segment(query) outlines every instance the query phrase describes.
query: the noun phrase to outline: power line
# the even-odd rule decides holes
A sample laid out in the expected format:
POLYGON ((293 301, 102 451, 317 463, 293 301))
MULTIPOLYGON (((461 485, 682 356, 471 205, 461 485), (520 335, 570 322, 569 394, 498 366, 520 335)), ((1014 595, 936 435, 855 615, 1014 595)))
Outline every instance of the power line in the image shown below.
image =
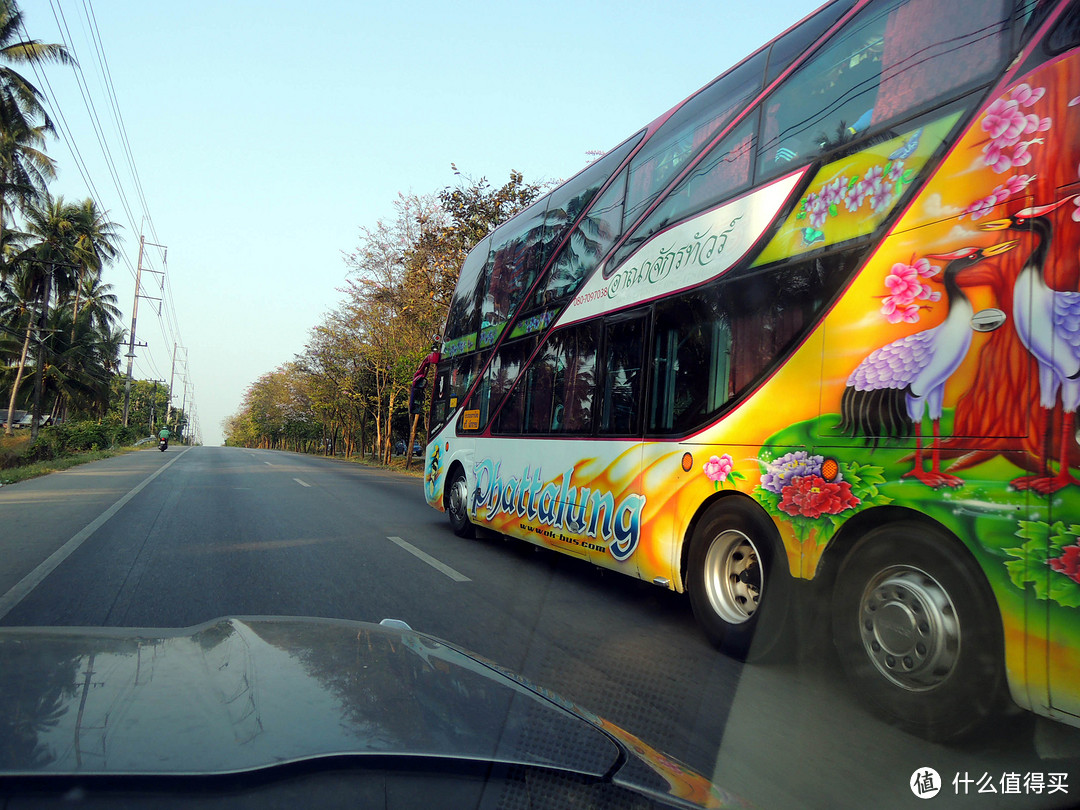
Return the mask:
POLYGON ((54 18, 60 30, 60 36, 69 52, 75 60, 73 72, 97 140, 105 160, 106 165, 120 199, 121 204, 134 231, 135 218, 130 208, 126 194, 118 177, 114 161, 102 128, 101 122, 89 91, 84 73, 78 59, 75 44, 62 9, 54 1, 50 0, 54 18))
POLYGON ((104 83, 127 160, 134 184, 152 235, 159 242, 152 218, 149 214, 149 209, 138 172, 115 90, 95 14, 90 0, 83 0, 84 13, 88 22, 92 41, 98 55, 98 65, 104 79, 104 83))

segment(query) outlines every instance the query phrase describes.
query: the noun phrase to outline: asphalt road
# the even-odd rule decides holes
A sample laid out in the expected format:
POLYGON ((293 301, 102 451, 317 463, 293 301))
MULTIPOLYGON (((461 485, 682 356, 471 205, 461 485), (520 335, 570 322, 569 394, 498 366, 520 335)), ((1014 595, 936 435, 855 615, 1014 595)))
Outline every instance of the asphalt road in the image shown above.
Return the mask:
POLYGON ((947 783, 936 805, 980 807, 1065 807, 1080 804, 1080 733, 1024 714, 1003 718, 995 731, 959 748, 930 745, 880 723, 859 706, 838 672, 827 644, 787 664, 743 665, 717 654, 697 630, 687 600, 657 587, 596 569, 585 562, 496 537, 465 540, 452 535, 443 515, 425 506, 420 479, 334 460, 267 451, 179 447, 138 452, 0 489, 0 625, 188 626, 226 615, 296 615, 374 621, 392 617, 481 654, 589 708, 762 807, 924 807, 908 786, 916 770, 934 767, 947 783), (1011 773, 1066 773, 1067 793, 1003 795, 1002 778, 1011 773), (967 773, 972 780, 967 797, 956 795, 952 777, 967 773), (997 785, 997 794, 977 793, 984 774, 997 785))

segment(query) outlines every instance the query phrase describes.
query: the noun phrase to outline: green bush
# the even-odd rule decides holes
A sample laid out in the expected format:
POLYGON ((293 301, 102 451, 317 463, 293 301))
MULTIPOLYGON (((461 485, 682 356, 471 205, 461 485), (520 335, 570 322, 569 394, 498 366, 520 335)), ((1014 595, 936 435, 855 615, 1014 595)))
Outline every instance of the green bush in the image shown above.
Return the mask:
POLYGON ((86 451, 104 449, 132 444, 141 433, 133 427, 125 427, 118 422, 74 421, 42 428, 36 442, 23 454, 23 462, 48 461, 62 456, 86 451))

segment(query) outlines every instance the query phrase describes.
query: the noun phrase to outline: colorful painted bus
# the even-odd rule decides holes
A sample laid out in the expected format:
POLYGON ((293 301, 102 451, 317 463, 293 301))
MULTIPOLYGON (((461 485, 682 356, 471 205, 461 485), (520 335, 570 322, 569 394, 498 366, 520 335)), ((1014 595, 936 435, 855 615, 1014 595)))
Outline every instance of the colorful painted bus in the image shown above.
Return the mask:
POLYGON ((465 537, 478 526, 544 546, 688 595, 701 628, 720 649, 743 659, 766 653, 807 614, 825 615, 843 667, 867 702, 891 722, 932 739, 954 738, 998 710, 1004 697, 1039 713, 1080 725, 1080 481, 1075 415, 1080 389, 1080 3, 1036 0, 834 0, 787 31, 488 235, 466 258, 452 301, 432 383, 425 497, 465 537))

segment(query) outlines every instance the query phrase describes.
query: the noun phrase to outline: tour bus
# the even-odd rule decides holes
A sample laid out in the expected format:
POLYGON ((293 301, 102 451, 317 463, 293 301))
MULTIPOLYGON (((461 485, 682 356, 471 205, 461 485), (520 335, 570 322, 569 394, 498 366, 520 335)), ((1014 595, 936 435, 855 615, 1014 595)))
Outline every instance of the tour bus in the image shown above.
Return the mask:
POLYGON ((856 692, 892 723, 932 739, 953 739, 1003 707, 1002 697, 1041 714, 1080 725, 1080 449, 1074 418, 1080 390, 1080 2, 1029 0, 835 0, 806 18, 490 233, 464 260, 435 362, 425 463, 425 497, 462 537, 479 527, 540 545, 687 595, 702 630, 718 648, 743 660, 773 651, 791 628, 825 626, 856 692))

